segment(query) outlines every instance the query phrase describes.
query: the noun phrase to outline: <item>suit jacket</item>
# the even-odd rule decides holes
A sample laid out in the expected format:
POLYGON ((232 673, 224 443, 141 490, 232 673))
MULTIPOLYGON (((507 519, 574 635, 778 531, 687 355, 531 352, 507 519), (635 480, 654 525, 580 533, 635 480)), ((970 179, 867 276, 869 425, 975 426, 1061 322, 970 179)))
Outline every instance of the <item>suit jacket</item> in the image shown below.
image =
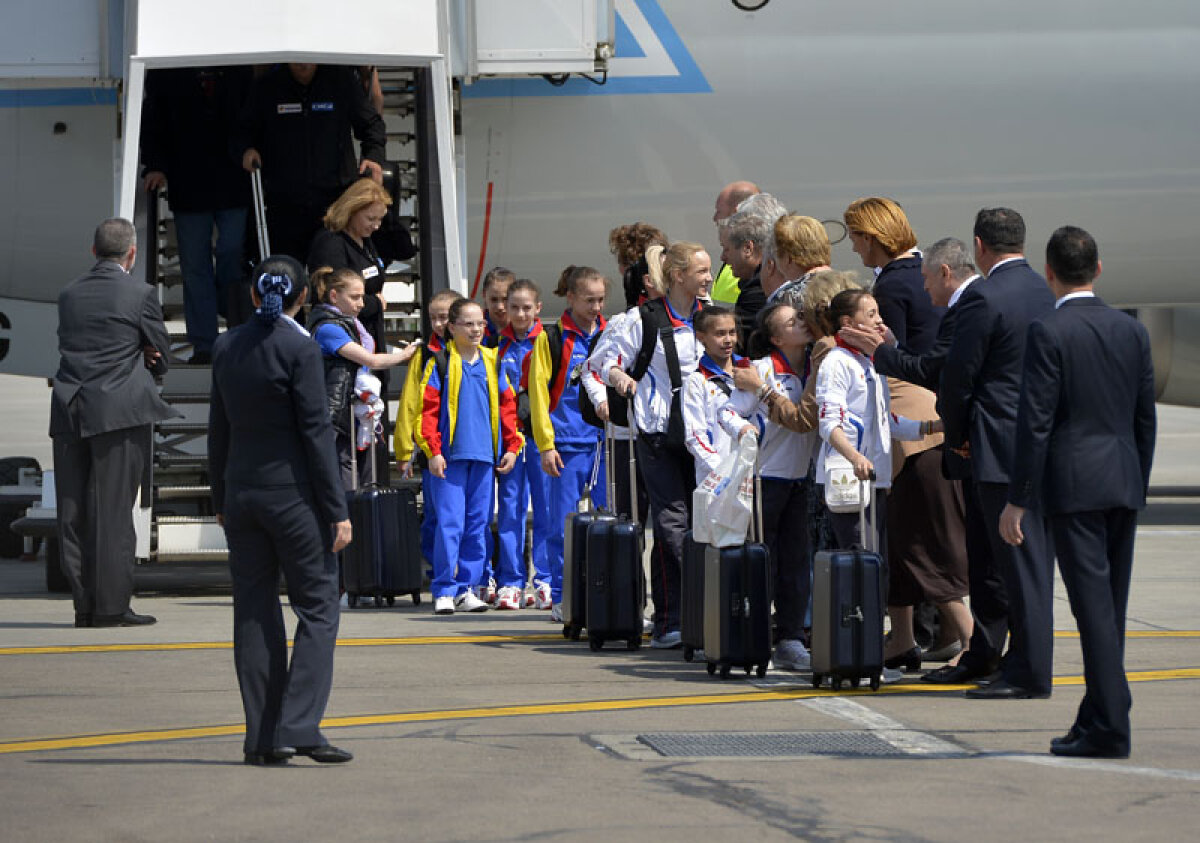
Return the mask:
POLYGON ((872 288, 873 295, 877 300, 881 317, 895 335, 900 345, 915 353, 925 353, 933 346, 945 308, 935 307, 924 287, 921 257, 914 255, 892 260, 882 268, 872 288))
POLYGON ((938 390, 938 412, 944 423, 947 447, 958 448, 969 442, 972 475, 977 482, 1007 483, 1012 462, 1014 437, 1027 329, 1031 321, 1052 311, 1055 301, 1044 279, 1022 257, 995 267, 989 278, 976 280, 956 304, 957 322, 938 390))
POLYGON ((1118 508, 1139 509, 1145 505, 1154 446, 1156 425, 1154 375, 1148 333, 1140 323, 1093 296, 1064 301, 1060 308, 1033 322, 1029 327, 1016 432, 1016 448, 1008 499, 1017 506, 1039 508, 1044 512, 1057 514, 1118 508))
POLYGON ((220 335, 214 345, 208 447, 210 480, 215 513, 224 514, 228 489, 297 487, 298 493, 309 498, 325 524, 347 519, 347 507, 336 459, 334 436, 329 417, 322 358, 318 344, 282 318, 268 327, 255 319, 220 335))
POLYGON ((117 262, 102 259, 87 273, 66 286, 58 297, 60 364, 53 381, 49 435, 71 434, 83 437, 144 425, 180 414, 160 398, 153 378, 166 372, 169 342, 155 288, 131 277, 117 262), (145 365, 143 346, 152 345, 161 356, 152 373, 145 365))

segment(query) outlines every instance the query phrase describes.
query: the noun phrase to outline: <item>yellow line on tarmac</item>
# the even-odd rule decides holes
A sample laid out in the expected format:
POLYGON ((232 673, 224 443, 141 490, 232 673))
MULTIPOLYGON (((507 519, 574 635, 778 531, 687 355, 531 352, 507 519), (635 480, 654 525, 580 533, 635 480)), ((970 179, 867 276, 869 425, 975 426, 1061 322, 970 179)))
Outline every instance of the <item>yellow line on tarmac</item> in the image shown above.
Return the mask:
MULTIPOLYGON (((0 648, 0 655, 32 655, 55 654, 180 651, 195 650, 232 650, 233 644, 229 641, 211 642, 63 645, 12 647, 0 648)), ((357 638, 337 639, 337 646, 345 647, 504 643, 563 640, 561 633, 547 634, 481 635, 469 636, 421 636, 394 638, 357 638)))
MULTIPOLYGON (((974 685, 936 685, 916 683, 884 686, 877 693, 865 688, 835 693, 825 689, 802 688, 744 691, 696 695, 497 706, 325 718, 322 728, 338 728, 458 720, 488 719, 521 716, 617 711, 689 706, 787 701, 824 696, 956 692, 974 685)), ((201 738, 240 735, 245 731, 242 724, 22 740, 0 743, 0 754, 100 747, 201 738)), ((1189 679, 1200 679, 1200 668, 1173 669, 1130 672, 1126 675, 1131 682, 1189 679)), ((1083 676, 1056 677, 1054 685, 1082 685, 1083 676)))
MULTIPOLYGON (((234 645, 228 641, 205 642, 57 645, 0 647, 0 656, 13 655, 39 655, 99 653, 229 650, 234 645)), ((341 647, 365 647, 460 644, 516 643, 563 640, 560 633, 536 633, 532 634, 508 634, 461 636, 426 636, 371 638, 338 638, 337 645, 341 647)), ((1137 639, 1181 639, 1200 638, 1200 630, 1140 630, 1127 632, 1127 637, 1137 639)), ((1060 638, 1079 638, 1078 631, 1057 631, 1054 636, 1060 638)))

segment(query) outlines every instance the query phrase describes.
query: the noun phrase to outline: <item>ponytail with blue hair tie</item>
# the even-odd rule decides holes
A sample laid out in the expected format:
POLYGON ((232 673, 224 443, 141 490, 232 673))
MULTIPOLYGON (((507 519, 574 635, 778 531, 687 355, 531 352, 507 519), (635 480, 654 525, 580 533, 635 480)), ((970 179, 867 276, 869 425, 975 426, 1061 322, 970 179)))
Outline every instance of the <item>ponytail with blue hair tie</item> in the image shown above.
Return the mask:
POLYGON ((292 280, 288 275, 264 272, 258 276, 255 286, 263 302, 256 312, 256 316, 261 323, 268 325, 273 324, 280 316, 284 307, 284 299, 293 290, 292 280))

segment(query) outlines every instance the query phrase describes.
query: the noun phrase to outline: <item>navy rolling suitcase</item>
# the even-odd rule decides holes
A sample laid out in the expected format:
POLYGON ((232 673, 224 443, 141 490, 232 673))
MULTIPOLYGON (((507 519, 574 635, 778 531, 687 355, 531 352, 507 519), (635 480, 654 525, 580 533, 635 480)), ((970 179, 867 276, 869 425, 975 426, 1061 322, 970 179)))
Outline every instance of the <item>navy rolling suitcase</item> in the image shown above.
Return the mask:
POLYGON ((765 676, 771 657, 771 596, 769 552, 762 542, 761 490, 756 466, 754 504, 757 541, 726 548, 706 546, 704 568, 704 649, 709 675, 719 672, 722 678, 728 678, 733 667, 742 667, 748 676, 754 670, 760 678, 765 676))
MULTIPOLYGON (((883 629, 884 605, 883 581, 884 563, 878 552, 872 549, 819 551, 814 558, 812 650, 813 687, 819 687, 827 676, 834 690, 840 689, 844 680, 856 688, 865 677, 874 691, 878 689, 883 668, 884 633, 883 629)), ((872 506, 869 532, 865 511, 868 498, 864 481, 863 505, 860 509, 860 534, 865 548, 872 548, 876 543, 876 508, 872 506)))
POLYGON ((591 491, 597 479, 600 451, 598 446, 590 481, 577 505, 577 511, 570 514, 564 523, 564 543, 562 607, 563 619, 563 638, 578 641, 587 625, 586 603, 587 549, 587 535, 589 526, 596 521, 616 521, 611 514, 594 510, 591 500, 591 491))
MULTIPOLYGON (((604 515, 594 520, 587 528, 586 581, 586 622, 589 645, 593 651, 600 650, 607 641, 624 641, 628 650, 640 649, 643 633, 643 617, 645 598, 645 582, 643 562, 643 530, 634 517, 604 515)), ((605 446, 607 450, 606 488, 609 501, 613 501, 615 492, 612 476, 615 470, 611 457, 611 425, 605 425, 605 446)), ((630 447, 631 510, 637 513, 635 448, 630 447)))
POLYGON ((705 557, 708 545, 694 541, 693 532, 689 530, 685 535, 684 549, 681 576, 681 635, 684 661, 692 662, 697 651, 704 651, 704 576, 705 557))
MULTIPOLYGON (((360 599, 373 600, 375 606, 393 605, 398 594, 410 594, 415 605, 420 605, 423 574, 419 543, 419 521, 415 495, 411 489, 396 489, 374 485, 348 491, 347 500, 352 528, 352 541, 342 552, 342 577, 349 608, 357 607, 360 599)), ((357 488, 357 462, 352 457, 352 474, 357 488)), ((372 441, 372 461, 374 457, 374 441, 372 441)), ((351 426, 353 442, 353 420, 351 426)))

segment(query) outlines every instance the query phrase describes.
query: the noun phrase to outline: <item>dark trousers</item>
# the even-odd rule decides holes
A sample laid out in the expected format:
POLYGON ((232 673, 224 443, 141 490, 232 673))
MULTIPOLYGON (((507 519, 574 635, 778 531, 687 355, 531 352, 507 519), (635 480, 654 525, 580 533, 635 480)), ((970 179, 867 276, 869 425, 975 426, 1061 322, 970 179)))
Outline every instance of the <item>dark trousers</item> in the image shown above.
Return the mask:
MULTIPOLYGON (((866 548, 866 543, 860 529, 860 515, 857 510, 852 512, 829 512, 829 522, 837 549, 866 548)), ((873 509, 876 522, 876 550, 884 561, 886 569, 887 555, 887 489, 874 488, 872 492, 872 500, 867 509, 867 526, 869 530, 873 509)), ((817 488, 822 495, 825 487, 821 486, 817 488)), ((887 590, 885 585, 884 594, 887 590)))
POLYGON ((651 596, 654 603, 654 631, 657 636, 680 629, 681 595, 681 569, 685 534, 690 529, 692 494, 695 487, 695 470, 692 456, 684 447, 668 445, 665 434, 639 434, 636 447, 649 502, 655 545, 651 557, 650 576, 651 596))
POLYGON ((129 610, 133 590, 136 540, 132 511, 142 479, 151 433, 150 426, 137 426, 82 438, 69 434, 54 435, 53 442, 58 528, 62 570, 71 586, 76 612, 107 616, 119 615, 129 610))
POLYGON ((331 525, 322 523, 308 495, 293 486, 274 489, 233 489, 227 490, 225 520, 234 603, 234 658, 246 719, 245 752, 261 752, 277 746, 312 746, 326 743, 318 728, 324 713, 332 683, 334 649, 339 621, 337 562, 331 548, 331 525), (298 620, 289 667, 286 630, 278 595, 280 571, 285 577, 290 605, 298 620))
POLYGON ((804 640, 805 617, 811 594, 811 560, 809 548, 809 528, 807 516, 811 488, 807 480, 794 481, 763 477, 761 481, 762 497, 763 541, 770 553, 772 593, 776 616, 776 631, 778 640, 804 640))
MULTIPOLYGON (((631 516, 630 495, 630 474, 629 470, 630 444, 628 440, 616 439, 613 443, 613 464, 609 467, 613 474, 615 489, 615 514, 631 516)), ((649 499, 642 473, 642 467, 640 463, 636 466, 637 503, 638 507, 637 519, 640 524, 646 525, 649 508, 649 499)))
POLYGON ((998 533, 998 519, 990 523, 984 513, 978 485, 969 479, 963 481, 965 513, 965 535, 968 558, 968 591, 974 623, 973 632, 967 652, 962 657, 966 664, 981 672, 989 673, 998 667, 1008 633, 1008 593, 998 559, 993 553, 992 533, 998 533))
POLYGON ((273 201, 268 200, 266 213, 271 250, 274 255, 286 254, 294 257, 302 264, 307 264, 309 247, 313 237, 322 226, 322 218, 330 202, 315 202, 293 203, 280 200, 273 201))
POLYGON ((1010 546, 1000 537, 998 527, 1001 513, 1007 502, 1007 484, 978 482, 977 486, 991 548, 1005 582, 1009 607, 1009 648, 1002 662, 1003 677, 1007 683, 1039 693, 1050 693, 1052 689, 1053 635, 1053 545, 1045 519, 1039 512, 1028 511, 1021 524, 1025 540, 1019 547, 1010 546))
POLYGON ((1124 669, 1126 612, 1130 583, 1137 515, 1136 511, 1127 509, 1106 510, 1051 516, 1050 525, 1060 569, 1079 631, 1083 655, 1086 690, 1076 717, 1075 728, 1095 743, 1125 751, 1130 749, 1130 720, 1131 696, 1124 669))

